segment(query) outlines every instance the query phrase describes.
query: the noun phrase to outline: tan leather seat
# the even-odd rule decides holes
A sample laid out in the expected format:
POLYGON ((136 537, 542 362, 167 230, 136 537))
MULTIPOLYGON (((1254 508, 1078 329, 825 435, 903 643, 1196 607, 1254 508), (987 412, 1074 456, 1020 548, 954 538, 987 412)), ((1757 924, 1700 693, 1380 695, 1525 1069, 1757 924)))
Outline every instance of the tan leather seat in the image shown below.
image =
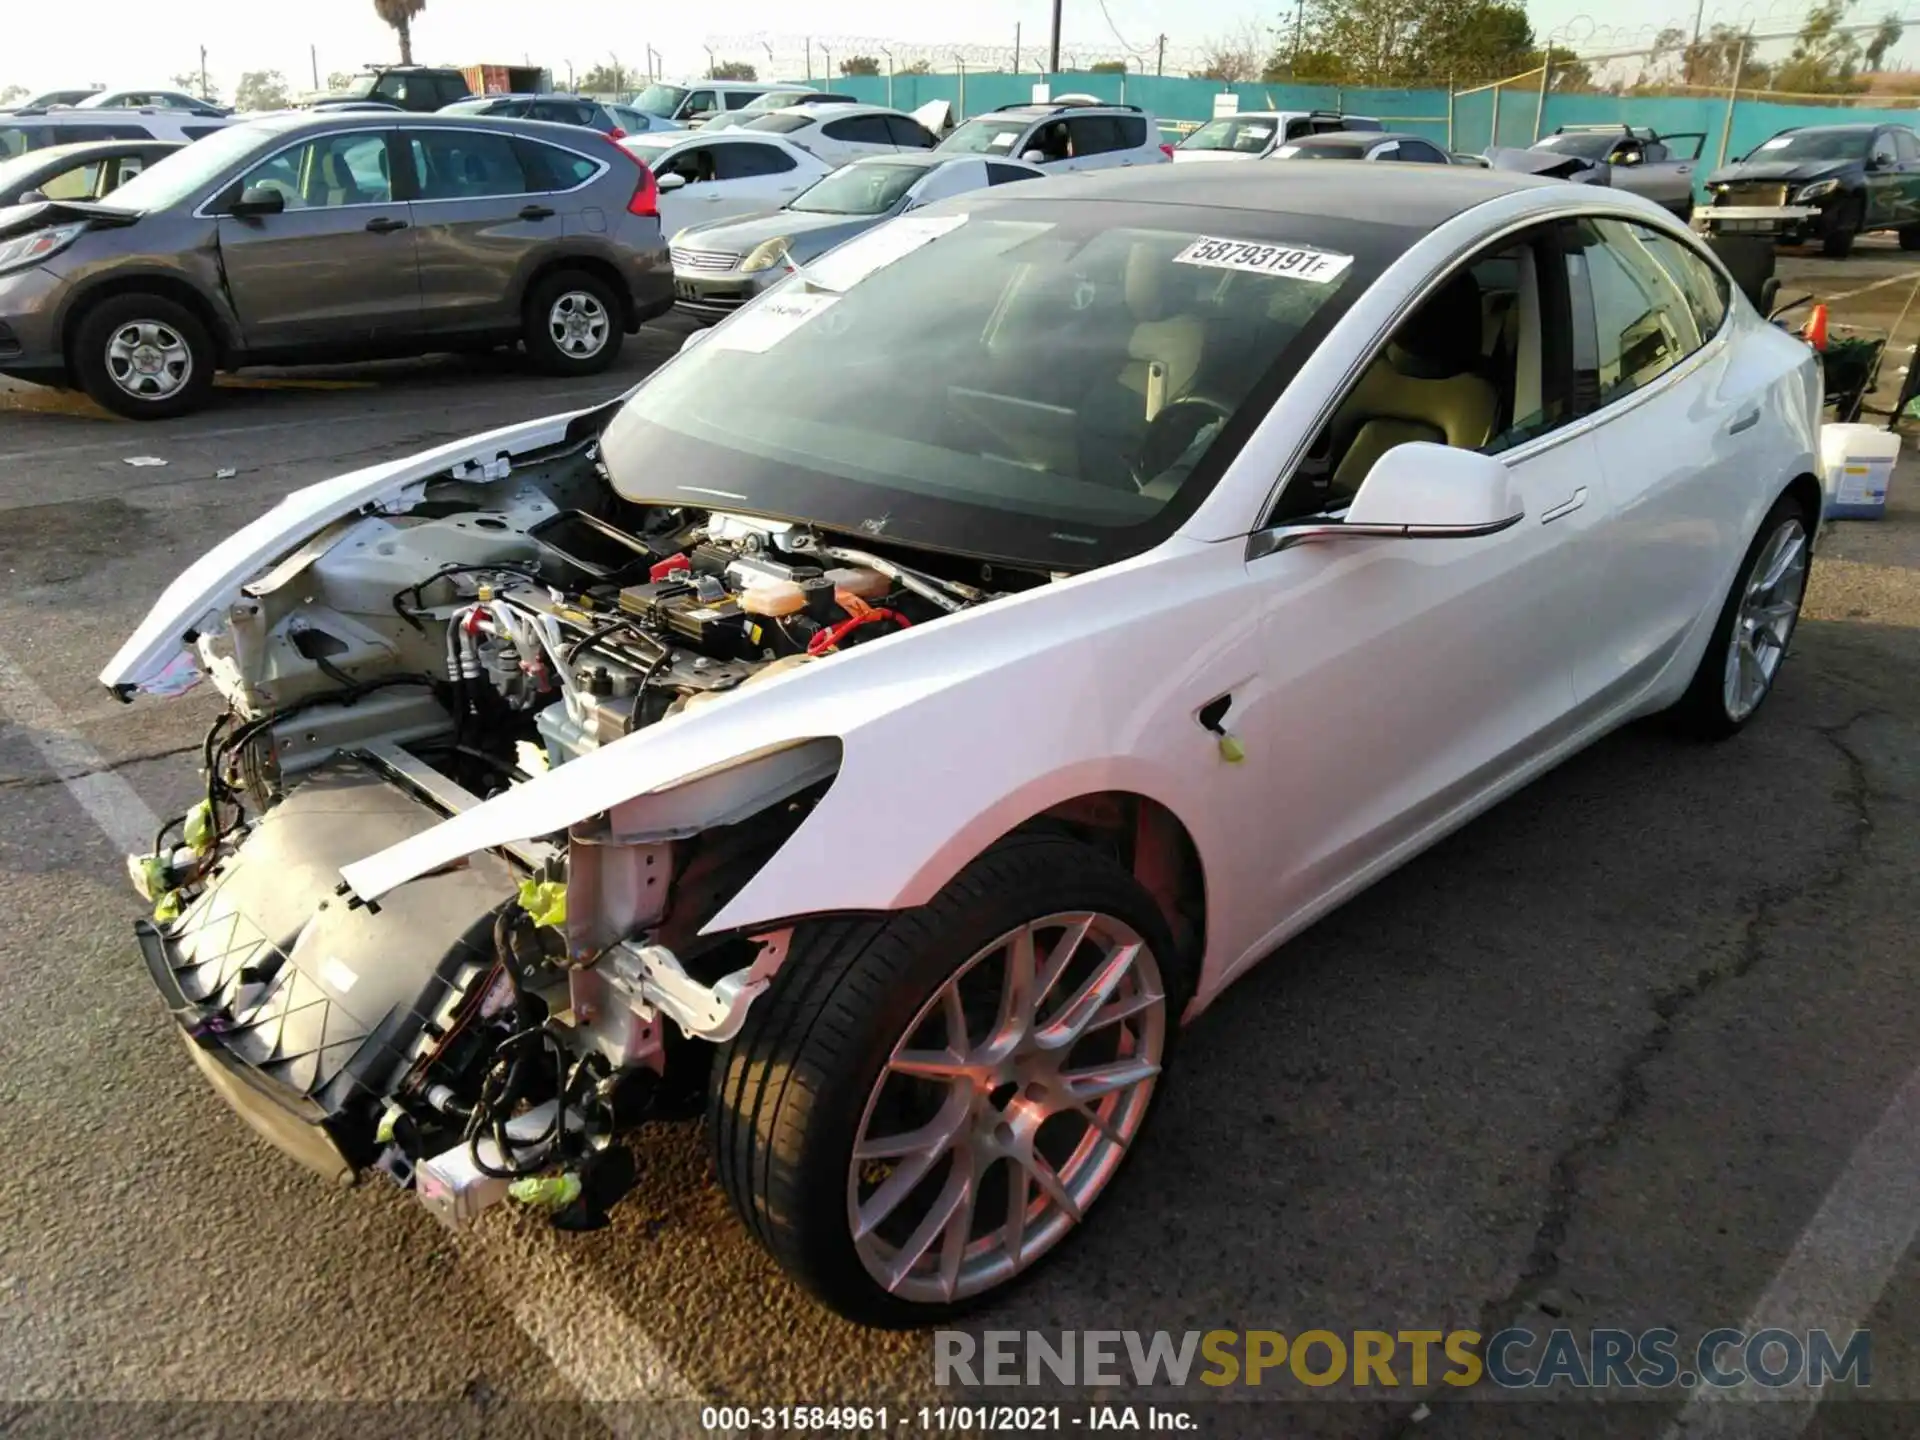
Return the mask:
POLYGON ((1334 437, 1350 436, 1333 476, 1334 494, 1350 497, 1381 454, 1396 445, 1419 440, 1460 448, 1478 448, 1490 442, 1499 418, 1499 393, 1494 385, 1478 373, 1485 323, 1476 281, 1465 271, 1452 279, 1400 327, 1380 358, 1365 373, 1333 422, 1334 437))
POLYGON ((330 206, 360 203, 362 196, 351 172, 338 151, 328 148, 322 155, 320 173, 323 189, 318 203, 330 206))
POLYGON ((1194 313, 1172 313, 1176 302, 1172 293, 1176 270, 1149 244, 1137 244, 1129 252, 1124 281, 1126 304, 1136 323, 1128 344, 1129 359, 1119 376, 1122 385, 1142 397, 1142 416, 1146 415, 1150 367, 1156 362, 1165 370, 1166 384, 1162 402, 1183 394, 1197 373, 1205 346, 1206 323, 1194 313))

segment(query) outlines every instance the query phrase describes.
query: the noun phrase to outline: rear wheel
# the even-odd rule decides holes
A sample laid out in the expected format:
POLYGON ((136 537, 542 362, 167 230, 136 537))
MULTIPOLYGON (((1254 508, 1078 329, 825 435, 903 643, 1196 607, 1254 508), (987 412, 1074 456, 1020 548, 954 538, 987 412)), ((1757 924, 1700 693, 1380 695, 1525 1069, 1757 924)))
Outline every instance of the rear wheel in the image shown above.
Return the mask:
POLYGON ((710 1099, 710 1133, 717 1173, 742 1220, 791 1275, 834 1311, 863 1324, 923 1325, 998 1295, 1055 1252, 1104 1193, 1143 1129, 1188 986, 1160 911, 1127 870, 1071 840, 1034 836, 1011 840, 982 855, 925 907, 877 921, 803 923, 772 988, 755 1002, 742 1033, 718 1053, 710 1099))
POLYGON ((1810 551, 1808 517, 1791 495, 1782 495, 1759 528, 1726 600, 1705 653, 1686 694, 1670 714, 1678 729, 1702 739, 1725 739, 1746 726, 1772 690, 1798 620, 1807 580, 1810 551))
POLYGON ((108 409, 134 419, 157 419, 183 414, 202 405, 211 386, 216 365, 215 348, 203 324, 188 308, 169 298, 135 292, 108 297, 88 311, 77 325, 68 359, 72 373, 89 396, 108 409))
POLYGON ((1831 216, 1821 239, 1822 254, 1830 258, 1845 258, 1850 254, 1864 218, 1863 206, 1855 199, 1843 203, 1831 216))
POLYGON ((537 368, 553 374, 581 375, 602 372, 618 357, 624 338, 622 311, 613 287, 597 276, 583 271, 562 271, 542 279, 529 292, 523 315, 523 338, 528 357, 537 368))

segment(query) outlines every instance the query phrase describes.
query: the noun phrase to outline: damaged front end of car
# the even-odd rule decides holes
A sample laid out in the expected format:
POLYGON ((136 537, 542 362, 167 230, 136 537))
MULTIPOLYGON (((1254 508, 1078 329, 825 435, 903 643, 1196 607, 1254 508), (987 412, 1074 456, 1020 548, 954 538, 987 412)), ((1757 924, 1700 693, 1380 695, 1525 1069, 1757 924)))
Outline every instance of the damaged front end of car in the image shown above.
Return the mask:
POLYGON ((553 1210, 557 1224, 592 1228, 636 1177, 620 1135, 651 1116, 690 1109, 704 1096, 711 1044, 730 1040, 784 959, 792 920, 733 925, 722 912, 802 825, 837 779, 844 742, 814 715, 731 724, 732 692, 808 678, 796 673, 974 603, 966 586, 801 529, 744 516, 625 502, 606 481, 594 426, 575 420, 517 430, 482 448, 289 500, 278 541, 250 526, 181 580, 101 677, 118 695, 177 692, 203 672, 229 701, 203 746, 205 795, 129 867, 155 910, 137 926, 146 965, 204 1074, 255 1130, 323 1176, 344 1183, 376 1170, 411 1188, 442 1221, 461 1223, 508 1194, 553 1210))

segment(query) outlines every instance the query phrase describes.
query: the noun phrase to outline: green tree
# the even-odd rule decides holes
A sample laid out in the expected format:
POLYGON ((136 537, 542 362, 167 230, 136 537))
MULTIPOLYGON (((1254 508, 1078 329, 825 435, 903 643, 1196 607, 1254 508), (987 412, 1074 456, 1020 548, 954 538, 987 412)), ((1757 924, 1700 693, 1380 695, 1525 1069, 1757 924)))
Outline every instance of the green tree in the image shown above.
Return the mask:
POLYGON ((1411 75, 1451 79, 1462 86, 1494 81, 1522 72, 1536 62, 1533 32, 1523 5, 1499 0, 1434 0, 1421 16, 1412 38, 1411 75))
POLYGON ((1898 15, 1888 14, 1880 22, 1877 28, 1868 37, 1864 51, 1865 66, 1869 70, 1876 71, 1880 69, 1895 45, 1899 43, 1904 33, 1904 23, 1898 15))
POLYGON ((331 71, 326 78, 326 89, 330 94, 346 90, 353 80, 353 72, 337 71, 331 71))
POLYGON ((1089 67, 1089 73, 1100 74, 1127 74, 1128 68, 1126 61, 1102 61, 1095 63, 1089 67))
POLYGON ((627 72, 616 56, 612 56, 609 63, 597 64, 584 72, 578 78, 576 89, 581 93, 592 95, 624 95, 637 77, 631 72, 627 72))
POLYGON ((11 84, 0 88, 0 105, 12 104, 20 100, 29 98, 31 93, 26 87, 16 84, 11 84))
POLYGON ((201 74, 197 69, 170 76, 171 84, 177 89, 214 104, 219 103, 219 88, 209 77, 206 84, 202 85, 201 74))
POLYGON ((721 61, 710 67, 709 79, 753 82, 757 80, 757 68, 751 63, 740 61, 721 61))
POLYGON ((881 72, 880 62, 876 57, 864 55, 856 55, 850 57, 841 63, 840 71, 843 76, 878 76, 881 72))
POLYGON ((1854 0, 1821 0, 1807 15, 1788 58, 1773 73, 1773 88, 1792 93, 1822 94, 1851 92, 1860 89, 1856 79, 1863 56, 1859 37, 1843 28, 1854 0))
POLYGON ((284 75, 277 71, 249 71, 243 73, 235 93, 235 108, 244 111, 260 111, 286 108, 291 102, 289 87, 284 75))
POLYGON ((1201 66, 1190 73, 1195 77, 1231 84, 1253 81, 1263 73, 1262 56, 1268 53, 1272 37, 1271 32, 1251 22, 1247 22, 1228 34, 1209 40, 1203 53, 1201 66))
POLYGON ((923 57, 900 69, 897 73, 904 75, 928 75, 932 73, 932 63, 923 57))
POLYGON ((373 0, 374 7, 380 19, 395 31, 398 38, 401 64, 413 64, 411 25, 414 17, 424 10, 427 0, 373 0))

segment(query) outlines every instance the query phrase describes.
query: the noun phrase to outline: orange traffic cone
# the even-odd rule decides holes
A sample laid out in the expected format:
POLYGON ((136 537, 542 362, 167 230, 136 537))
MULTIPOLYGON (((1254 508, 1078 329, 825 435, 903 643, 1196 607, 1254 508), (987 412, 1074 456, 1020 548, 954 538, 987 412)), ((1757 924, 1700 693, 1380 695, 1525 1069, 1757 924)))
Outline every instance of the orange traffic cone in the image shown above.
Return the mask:
POLYGON ((1824 302, 1813 306, 1808 320, 1802 332, 1802 337, 1816 352, 1824 352, 1828 345, 1829 307, 1824 302))

